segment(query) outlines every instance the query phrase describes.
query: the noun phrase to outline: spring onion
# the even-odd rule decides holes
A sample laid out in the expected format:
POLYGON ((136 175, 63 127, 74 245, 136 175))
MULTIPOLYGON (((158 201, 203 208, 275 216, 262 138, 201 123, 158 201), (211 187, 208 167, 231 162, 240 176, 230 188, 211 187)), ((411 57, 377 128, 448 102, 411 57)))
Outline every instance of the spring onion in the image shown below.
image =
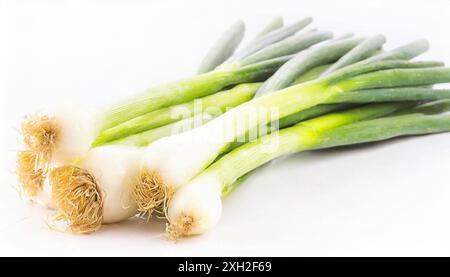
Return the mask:
MULTIPOLYGON (((221 200, 232 192, 238 184, 237 180, 254 169, 280 156, 307 150, 311 150, 383 140, 400 136, 426 134, 450 131, 450 115, 428 115, 442 110, 442 102, 422 107, 403 110, 409 114, 384 117, 377 119, 373 119, 393 112, 408 108, 408 104, 374 104, 327 115, 303 122, 274 134, 263 137, 256 141, 245 144, 222 157, 175 193, 168 206, 167 216, 170 223, 167 228, 170 238, 176 240, 181 236, 199 234, 204 233, 215 226, 220 218, 222 206, 221 200), (425 113, 418 113, 421 109, 425 113), (435 109, 434 105, 440 107, 435 109), (248 159, 249 155, 253 159, 248 159)), ((446 103, 447 111, 449 106, 447 99, 446 103)))
POLYGON ((223 194, 227 194, 231 185, 240 177, 254 169, 280 156, 310 149, 322 132, 350 123, 362 120, 384 116, 412 105, 411 103, 401 103, 397 104, 374 104, 326 115, 305 121, 294 126, 261 138, 235 149, 221 158, 188 183, 175 192, 168 205, 167 216, 170 223, 167 230, 172 239, 177 239, 181 236, 187 235, 202 234, 216 225, 220 217, 222 208, 221 199, 223 194))
POLYGON ((403 136, 429 134, 450 131, 450 115, 446 114, 440 115, 426 115, 418 113, 416 114, 411 114, 395 116, 353 124, 346 126, 324 133, 322 138, 315 148, 318 149, 354 144, 364 143, 384 140, 396 137, 403 136))
POLYGON ((130 181, 137 177, 142 152, 137 148, 113 145, 100 147, 90 150, 84 158, 80 166, 72 165, 65 165, 52 170, 49 177, 52 188, 52 195, 58 205, 56 219, 66 222, 70 231, 77 233, 86 233, 95 231, 104 223, 118 222, 136 214, 136 206, 131 193, 131 185, 130 181))

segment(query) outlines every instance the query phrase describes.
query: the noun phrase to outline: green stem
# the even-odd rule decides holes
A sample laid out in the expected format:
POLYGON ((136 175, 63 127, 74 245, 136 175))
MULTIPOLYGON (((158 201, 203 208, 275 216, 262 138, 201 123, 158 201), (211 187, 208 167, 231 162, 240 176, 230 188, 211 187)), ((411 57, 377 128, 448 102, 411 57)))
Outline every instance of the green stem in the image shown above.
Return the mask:
POLYGON ((442 67, 444 64, 441 62, 430 61, 412 62, 404 60, 390 60, 384 61, 383 60, 369 63, 359 64, 359 63, 348 66, 332 73, 324 77, 319 78, 328 84, 335 84, 341 81, 345 81, 357 76, 374 72, 391 69, 402 69, 419 68, 423 68, 442 67))
POLYGON ((318 130, 314 125, 306 128, 300 124, 280 131, 279 137, 272 135, 264 137, 255 142, 249 143, 234 150, 220 159, 201 174, 207 174, 216 175, 223 183, 223 197, 225 197, 237 187, 241 182, 235 182, 233 178, 237 180, 241 176, 245 176, 248 172, 269 161, 282 155, 305 150, 321 149, 340 146, 380 141, 400 136, 429 134, 450 131, 450 115, 446 114, 442 115, 406 114, 407 115, 390 116, 382 118, 357 122, 329 128, 322 128, 318 130), (264 148, 278 140, 279 147, 277 151, 271 152, 264 148), (248 155, 252 155, 252 160, 247 159, 248 155), (222 169, 226 170, 226 172, 218 172, 222 169))
POLYGON ((256 91, 259 87, 261 83, 251 83, 238 85, 231 89, 223 91, 186 103, 164 108, 139 116, 110 128, 103 131, 98 135, 92 144, 93 147, 99 146, 105 143, 162 126, 174 122, 179 121, 181 117, 186 118, 207 111, 219 113, 224 113, 226 109, 234 107, 253 98, 256 91))
POLYGON ((362 61, 358 64, 372 63, 370 62, 385 60, 409 60, 425 52, 429 49, 429 44, 427 40, 423 39, 417 40, 389 51, 385 52, 379 54, 362 61))
POLYGON ((350 65, 367 58, 372 55, 375 51, 379 50, 386 41, 385 37, 382 35, 377 35, 363 41, 358 45, 342 57, 335 63, 324 72, 321 74, 324 76, 329 74, 335 71, 348 65, 350 65))
POLYGON ((291 36, 308 25, 312 22, 312 18, 307 17, 290 25, 273 31, 265 34, 261 36, 254 41, 246 47, 236 53, 225 62, 227 64, 239 63, 242 59, 270 45, 291 36))
MULTIPOLYGON (((429 114, 427 115, 433 114, 437 114, 447 112, 450 110, 450 100, 446 99, 442 99, 444 100, 439 100, 422 104, 415 107, 406 111, 406 112, 411 113, 416 113, 429 114)), ((399 112, 395 114, 402 114, 402 112, 399 112)))
MULTIPOLYGON (((426 101, 443 100, 432 104, 432 109, 441 112, 447 109, 450 105, 450 90, 415 87, 406 87, 404 88, 372 89, 347 92, 336 96, 329 102, 334 104, 326 104, 318 105, 280 119, 276 129, 282 129, 308 119, 346 108, 348 108, 357 104, 384 102, 426 101)), ((260 136, 258 130, 249 131, 243 138, 240 138, 229 145, 228 150, 233 149, 243 144, 252 140, 248 134, 256 134, 260 136)), ((417 108, 417 112, 430 109, 429 105, 424 105, 417 108)), ((270 123, 267 128, 264 128, 265 134, 272 132, 272 127, 273 123, 270 123)))
POLYGON ((228 30, 221 35, 221 36, 210 49, 205 56, 199 66, 197 73, 200 74, 208 72, 214 69, 221 64, 232 55, 242 40, 244 36, 245 28, 245 24, 240 20, 231 25, 228 30))
POLYGON ((322 31, 316 31, 314 32, 310 32, 298 34, 268 46, 253 54, 241 60, 240 65, 247 65, 259 62, 281 56, 289 55, 294 54, 310 47, 320 42, 331 38, 333 33, 322 31))
POLYGON ((281 16, 277 16, 273 18, 265 26, 256 36, 249 44, 249 45, 253 43, 263 36, 274 31, 283 27, 284 23, 284 21, 282 17, 281 16))
POLYGON ((317 149, 340 146, 372 142, 384 140, 400 136, 418 135, 445 132, 450 131, 450 115, 446 114, 442 115, 409 114, 405 115, 394 116, 356 123, 331 130, 322 134, 319 141, 313 149, 317 149))
MULTIPOLYGON (((180 120, 180 118, 174 117, 174 111, 181 111, 188 114, 189 117, 210 108, 219 108, 220 112, 224 112, 226 108, 234 107, 251 99, 260 84, 247 84, 237 86, 233 89, 205 97, 201 99, 202 109, 196 109, 199 102, 195 100, 188 103, 162 109, 140 116, 101 132, 92 145, 96 146, 134 134, 155 128, 180 120)), ((396 88, 394 89, 378 89, 351 91, 337 95, 324 101, 324 103, 362 103, 375 102, 398 101, 433 100, 441 99, 450 97, 450 90, 436 90, 428 88, 396 88)), ((413 66, 408 62, 389 62, 389 66, 413 66)), ((304 121, 303 116, 308 113, 299 112, 300 114, 286 117, 292 121, 297 118, 304 121)), ((323 114, 320 106, 317 111, 312 107, 313 114, 323 114)), ((429 65, 428 63, 419 63, 414 66, 420 66, 429 65)), ((334 108, 328 109, 324 110, 330 112, 334 108)), ((382 80, 388 83, 387 77, 382 80)), ((282 119, 280 123, 284 123, 282 119)), ((380 78, 375 76, 374 78, 380 78)))
MULTIPOLYGON (((438 83, 450 82, 450 68, 419 68, 429 63, 415 63, 409 62, 384 61, 365 65, 360 68, 353 68, 353 72, 364 72, 366 70, 389 68, 397 63, 406 67, 420 67, 412 69, 398 69, 382 70, 353 77, 347 80, 342 80, 341 74, 353 73, 345 69, 339 70, 325 78, 321 78, 310 82, 289 87, 280 91, 257 98, 245 103, 226 113, 214 121, 211 128, 222 128, 222 126, 246 126, 246 128, 241 128, 232 134, 227 138, 235 139, 243 136, 250 130, 258 126, 263 126, 270 122, 289 116, 293 114, 320 104, 331 103, 341 95, 353 90, 361 90, 373 88, 384 88, 404 86, 413 86, 428 85, 438 83), (253 115, 254 111, 269 111, 277 109, 277 114, 260 118, 255 123, 253 115), (335 83, 335 79, 341 80, 339 82, 335 83)), ((226 147, 227 143, 222 146, 226 147)))
POLYGON ((194 99, 206 96, 216 92, 228 86, 241 83, 255 82, 264 81, 283 64, 292 57, 281 57, 278 58, 244 67, 218 70, 196 76, 176 82, 162 85, 152 88, 131 97, 109 109, 105 114, 103 118, 103 124, 101 130, 104 130, 141 115, 163 108, 191 101, 194 99))
POLYGON ((350 39, 331 41, 328 43, 311 48, 304 52, 298 54, 277 70, 273 76, 269 78, 257 92, 256 97, 282 89, 287 87, 293 83, 297 77, 303 74, 309 70, 317 66, 330 63, 336 61, 362 41, 360 38, 350 38, 350 39))
MULTIPOLYGON (((293 84, 297 84, 313 80, 322 76, 322 77, 326 75, 330 74, 336 70, 332 70, 324 74, 324 72, 328 71, 328 69, 334 65, 339 62, 338 60, 338 62, 329 64, 321 65, 313 68, 301 75, 295 80, 293 84)), ((378 51, 374 51, 371 55, 372 56, 378 55, 382 53, 379 49, 378 51)), ((352 49, 351 53, 354 50, 352 49)), ((353 52, 352 57, 354 54, 353 52)))
POLYGON ((233 150, 208 167, 201 175, 212 174, 222 182, 224 194, 230 190, 231 186, 238 178, 273 159, 283 155, 305 150, 313 146, 321 132, 354 122, 372 118, 380 117, 411 106, 411 103, 388 103, 386 104, 373 104, 355 108, 340 112, 329 114, 308 120, 293 126, 260 138, 233 150))
POLYGON ((351 91, 338 95, 333 99, 331 103, 360 103, 383 102, 412 101, 427 101, 445 99, 450 99, 450 89, 435 89, 423 87, 402 87, 400 88, 391 88, 371 89, 351 91))
POLYGON ((106 145, 115 144, 127 145, 137 147, 145 147, 157 140, 164 137, 173 135, 187 131, 193 129, 206 123, 214 118, 211 114, 203 113, 202 114, 198 114, 192 117, 169 124, 153 129, 140 133, 132 135, 116 140, 105 143, 106 145))
POLYGON ((326 65, 321 65, 313 68, 309 70, 303 74, 298 77, 293 83, 294 85, 302 83, 313 80, 317 78, 331 66, 333 65, 331 64, 324 64, 326 65))
POLYGON ((249 131, 244 138, 240 138, 230 144, 225 152, 228 152, 244 144, 253 140, 249 134, 257 134, 258 137, 262 135, 266 135, 279 130, 293 125, 305 120, 324 115, 325 114, 349 108, 357 105, 353 104, 342 103, 340 104, 334 104, 318 105, 283 118, 279 119, 277 126, 279 128, 273 128, 274 124, 271 122, 265 130, 268 133, 261 134, 256 130, 249 131))
POLYGON ((374 88, 385 88, 407 86, 417 86, 430 85, 438 83, 449 82, 450 80, 450 68, 425 68, 403 69, 392 69, 373 72, 361 75, 339 82, 339 83, 335 86, 344 91, 359 90, 374 88))

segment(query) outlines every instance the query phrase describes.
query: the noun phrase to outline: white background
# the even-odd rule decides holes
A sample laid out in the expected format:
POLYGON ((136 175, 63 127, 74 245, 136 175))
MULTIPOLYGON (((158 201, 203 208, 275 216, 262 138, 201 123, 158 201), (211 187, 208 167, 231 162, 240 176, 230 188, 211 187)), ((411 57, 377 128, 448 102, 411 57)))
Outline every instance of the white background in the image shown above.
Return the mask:
POLYGON ((108 255, 184 256, 197 255, 295 256, 365 255, 450 255, 450 134, 395 140, 391 142, 336 150, 300 154, 279 160, 259 170, 225 201, 222 220, 215 230, 203 236, 187 239, 175 244, 167 240, 164 234, 164 222, 156 220, 147 225, 138 220, 107 226, 92 235, 73 235, 49 230, 46 224, 47 211, 21 201, 15 189, 16 181, 13 174, 19 124, 22 116, 62 99, 69 99, 87 106, 98 106, 122 96, 156 84, 192 75, 203 54, 225 28, 235 20, 241 18, 247 22, 247 38, 254 34, 263 23, 275 15, 284 15, 287 23, 304 16, 314 16, 314 27, 333 31, 337 35, 349 32, 367 36, 382 33, 388 37, 387 49, 418 38, 429 38, 432 48, 422 59, 438 59, 450 64, 450 1, 244 1, 12 1, 0 1, 0 36, 1 143, 3 151, 0 155, 0 255, 108 255))

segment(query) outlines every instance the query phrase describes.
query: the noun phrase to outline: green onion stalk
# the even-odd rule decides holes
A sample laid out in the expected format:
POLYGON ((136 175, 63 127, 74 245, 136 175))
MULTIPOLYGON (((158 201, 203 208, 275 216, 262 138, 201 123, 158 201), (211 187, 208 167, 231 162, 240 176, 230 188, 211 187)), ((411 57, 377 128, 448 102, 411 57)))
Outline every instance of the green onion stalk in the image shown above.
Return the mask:
POLYGON ((250 43, 250 44, 255 42, 263 36, 273 31, 278 30, 283 27, 284 23, 284 21, 283 17, 279 16, 275 16, 267 23, 255 37, 250 43))
MULTIPOLYGON (((307 26, 312 22, 312 17, 306 17, 290 25, 267 32, 257 37, 250 43, 245 47, 231 56, 226 60, 224 64, 231 65, 239 65, 240 61, 265 48, 266 47, 290 37, 295 34, 300 30, 304 29, 307 26)), ((276 52, 273 53, 278 55, 276 52)))
MULTIPOLYGON (((202 60, 196 72, 200 74, 212 71, 231 57, 239 46, 244 37, 245 29, 245 24, 240 20, 229 27, 220 37, 208 51, 202 60)), ((278 16, 272 19, 257 35, 249 44, 250 45, 257 43, 261 38, 270 33, 283 27, 284 22, 282 17, 278 16)))
POLYGON ((384 103, 366 105, 326 115, 305 121, 240 146, 219 159, 181 188, 176 191, 169 202, 166 215, 169 221, 167 229, 170 238, 176 240, 182 236, 202 234, 213 228, 220 219, 222 207, 222 199, 227 196, 241 183, 239 179, 260 166, 278 157, 303 151, 384 140, 395 137, 409 135, 418 135, 450 131, 450 115, 425 115, 426 110, 432 113, 438 110, 442 110, 442 103, 437 104, 440 108, 426 107, 418 114, 419 109, 411 108, 414 103, 384 103), (384 116, 401 111, 408 114, 384 116))
POLYGON ((198 74, 202 74, 214 70, 217 66, 221 64, 234 53, 244 37, 245 29, 245 25, 243 21, 239 20, 232 25, 215 43, 210 49, 205 56, 201 62, 197 71, 198 74))

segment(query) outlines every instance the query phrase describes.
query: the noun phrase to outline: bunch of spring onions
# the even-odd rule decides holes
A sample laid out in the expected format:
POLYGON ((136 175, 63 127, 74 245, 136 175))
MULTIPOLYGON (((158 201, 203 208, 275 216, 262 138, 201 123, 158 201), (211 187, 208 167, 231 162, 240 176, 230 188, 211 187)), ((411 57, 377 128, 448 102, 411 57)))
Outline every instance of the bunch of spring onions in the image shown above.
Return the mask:
MULTIPOLYGON (((148 213, 152 210, 165 205, 166 200, 172 196, 171 188, 165 187, 157 175, 150 176, 143 172, 139 172, 142 166, 142 162, 136 167, 136 160, 144 157, 144 165, 149 151, 163 139, 159 140, 146 149, 138 152, 134 150, 126 149, 120 146, 108 146, 100 147, 90 151, 89 156, 81 166, 68 166, 60 167, 53 171, 51 176, 54 192, 62 195, 55 197, 60 200, 59 206, 65 217, 70 221, 72 230, 79 232, 96 230, 103 223, 113 222, 125 219, 134 214, 138 208, 148 213), (96 191, 96 197, 90 202, 82 202, 86 205, 80 205, 78 197, 82 196, 79 191, 82 187, 84 191, 96 191), (151 185, 159 185, 148 190, 153 193, 146 195, 135 189, 141 189, 134 184, 136 179, 151 185), (124 169, 110 172, 111 166, 109 160, 113 163, 120 159, 120 167, 124 169), (140 207, 140 203, 136 200, 150 196, 158 199, 146 199, 143 205, 153 205, 140 207), (114 148, 117 155, 123 155, 116 157, 107 155, 114 148), (94 217, 91 213, 94 205, 97 209, 94 217), (113 220, 109 219, 109 213, 116 215, 113 220), (127 151, 134 152, 130 156, 127 151), (96 180, 91 182, 85 180, 96 180), (102 163, 98 161, 108 161, 102 163)), ((409 100, 440 99, 437 95, 442 94, 448 98, 450 92, 446 90, 439 90, 428 88, 403 88, 392 89, 377 89, 349 91, 348 97, 352 96, 353 101, 358 103, 394 100, 415 96, 409 100)), ((302 120, 341 108, 344 106, 335 104, 304 110, 280 121, 281 127, 302 120)), ((405 103, 401 102, 397 104, 384 104, 388 107, 375 109, 375 116, 384 115, 383 113, 392 112, 394 107, 404 107, 405 103)), ((393 61, 386 64, 400 66, 426 66, 440 65, 433 63, 413 63, 393 61)), ((208 124, 180 135, 184 135, 208 126, 208 124)), ((191 152, 188 154, 194 159, 197 153, 191 152)), ((356 115, 364 115, 361 111, 355 110, 356 115)), ((170 148, 161 149, 162 153, 170 151, 170 148)), ((175 138, 179 136, 173 136, 166 139, 175 138)), ((178 231, 172 231, 171 233, 181 233, 178 231)), ((178 230, 172 227, 170 230, 178 230)), ((228 112, 233 112, 236 108, 228 112)))
POLYGON ((244 33, 244 24, 239 21, 232 25, 213 46, 201 63, 197 75, 184 80, 155 87, 126 99, 104 110, 100 115, 87 118, 81 124, 56 112, 27 118, 22 127, 27 150, 19 154, 19 177, 24 189, 31 195, 41 195, 47 176, 51 201, 57 210, 56 218, 66 222, 69 230, 78 233, 89 233, 97 230, 105 223, 119 222, 137 214, 150 218, 155 211, 168 219, 168 236, 175 240, 183 236, 204 233, 216 225, 220 218, 222 199, 236 188, 242 177, 262 165, 280 156, 310 150, 382 140, 397 136, 425 134, 450 131, 450 117, 442 113, 450 108, 450 90, 433 88, 433 84, 450 83, 450 70, 440 62, 428 61, 409 61, 429 49, 427 41, 418 40, 388 51, 381 49, 387 39, 382 35, 367 37, 344 36, 333 39, 330 32, 315 30, 301 30, 311 22, 310 17, 284 27, 282 19, 277 16, 247 45, 238 49, 244 33))
POLYGON ((18 174, 22 192, 49 207, 59 206, 54 201, 57 194, 46 181, 49 174, 56 167, 69 164, 76 165, 87 159, 91 150, 102 145, 129 145, 135 147, 143 147, 162 137, 190 129, 202 124, 221 113, 252 98, 260 84, 251 82, 265 80, 284 63, 295 54, 332 37, 332 33, 316 30, 300 31, 311 22, 312 18, 305 18, 283 28, 282 18, 277 17, 268 24, 246 47, 235 53, 237 47, 243 36, 244 26, 240 21, 236 23, 220 38, 213 51, 210 51, 203 62, 198 75, 178 82, 162 85, 128 98, 109 108, 99 115, 87 115, 85 110, 67 112, 66 106, 43 114, 26 117, 22 125, 23 136, 26 150, 18 153, 18 174), (208 70, 204 69, 204 64, 208 64, 208 70))
MULTIPOLYGON (((84 107, 60 106, 48 108, 45 112, 26 116, 21 127, 25 150, 18 153, 17 158, 18 166, 17 171, 21 190, 24 194, 33 198, 38 198, 44 190, 46 178, 52 167, 74 162, 94 147, 106 144, 110 144, 125 137, 165 126, 183 119, 181 115, 173 117, 173 110, 184 109, 193 109, 195 99, 202 98, 206 109, 212 107, 219 111, 236 106, 248 100, 256 85, 244 86, 228 89, 231 86, 247 83, 264 81, 294 54, 331 37, 330 32, 318 31, 298 32, 311 23, 312 18, 305 18, 283 28, 281 18, 276 18, 250 43, 240 51, 234 53, 244 34, 244 24, 240 21, 234 24, 222 37, 212 52, 208 54, 199 71, 198 75, 175 82, 156 86, 136 95, 127 98, 110 107, 105 108, 101 111, 90 112, 84 107), (214 69, 220 65, 220 69, 214 69)), ((163 135, 166 135, 167 131, 159 130, 154 132, 152 141, 163 135)), ((196 115, 204 112, 200 111, 196 115)))

